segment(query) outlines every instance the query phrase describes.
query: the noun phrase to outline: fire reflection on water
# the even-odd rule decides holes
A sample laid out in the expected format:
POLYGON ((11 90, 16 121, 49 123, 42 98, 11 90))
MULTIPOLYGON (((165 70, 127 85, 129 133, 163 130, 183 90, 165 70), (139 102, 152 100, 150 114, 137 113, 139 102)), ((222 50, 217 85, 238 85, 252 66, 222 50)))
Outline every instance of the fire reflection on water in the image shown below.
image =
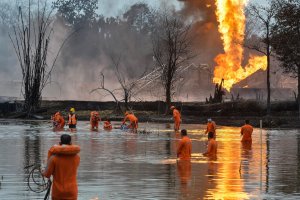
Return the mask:
MULTIPOLYGON (((262 189, 260 183, 266 183, 266 142, 265 133, 264 133, 262 146, 259 140, 259 130, 254 131, 254 139, 253 143, 241 143, 240 132, 238 128, 223 127, 217 131, 218 151, 217 159, 202 157, 200 154, 194 153, 192 157, 193 168, 191 173, 192 177, 199 177, 199 174, 203 174, 204 178, 203 177, 204 182, 192 182, 190 188, 196 187, 197 188, 206 188, 203 197, 207 199, 249 199, 254 196, 254 197, 259 195, 262 189), (199 171, 202 167, 207 167, 207 171, 199 171), (260 155, 260 150, 262 148, 263 155, 260 155)), ((182 176, 182 167, 178 166, 178 173, 181 180, 186 180, 187 176, 182 176)), ((205 144, 203 141, 204 137, 203 136, 199 143, 205 144)), ((197 197, 203 196, 199 192, 197 197)), ((186 187, 184 191, 189 191, 186 187)), ((190 172, 184 172, 188 174, 190 172)))
MULTIPOLYGON (((163 124, 149 124, 147 129, 151 130, 151 134, 135 134, 116 131, 106 132, 102 130, 98 132, 91 132, 85 129, 88 122, 80 122, 77 132, 72 134, 73 143, 80 145, 82 150, 80 154, 81 162, 78 173, 79 199, 175 199, 256 199, 272 197, 283 198, 287 195, 294 197, 297 193, 298 184, 296 172, 299 167, 297 160, 299 154, 298 147, 300 143, 299 131, 287 131, 293 134, 285 134, 281 131, 263 131, 262 147, 260 141, 260 131, 255 128, 252 144, 241 144, 240 129, 233 127, 219 127, 217 131, 218 151, 217 159, 211 159, 201 155, 206 149, 207 135, 204 134, 205 125, 182 125, 187 129, 193 145, 191 162, 183 162, 176 160, 176 150, 180 135, 175 133, 171 130, 165 130, 163 124), (287 170, 283 160, 287 161, 291 170, 287 170)), ((34 194, 28 191, 24 182, 25 172, 22 166, 36 162, 43 162, 46 157, 48 148, 59 141, 60 133, 52 132, 47 125, 42 123, 34 127, 16 124, 8 125, 0 125, 0 173, 4 178, 1 182, 0 199, 26 199, 41 198, 44 194, 34 194)), ((146 124, 141 124, 142 129, 146 124)))

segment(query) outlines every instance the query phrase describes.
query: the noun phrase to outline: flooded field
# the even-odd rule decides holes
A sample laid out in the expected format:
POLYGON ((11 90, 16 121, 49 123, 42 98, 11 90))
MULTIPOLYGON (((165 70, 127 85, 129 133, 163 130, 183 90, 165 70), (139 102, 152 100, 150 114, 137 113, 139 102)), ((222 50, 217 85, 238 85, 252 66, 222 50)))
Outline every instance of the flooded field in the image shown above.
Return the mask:
MULTIPOLYGON (((201 154, 205 152, 207 139, 204 133, 205 125, 183 125, 182 128, 186 128, 192 140, 193 151, 191 163, 176 162, 176 146, 180 137, 171 130, 166 128, 166 124, 140 124, 140 130, 145 130, 138 134, 118 130, 93 132, 89 131, 89 122, 80 122, 77 131, 71 134, 73 143, 81 146, 81 161, 78 173, 79 195, 79 200, 138 199, 285 199, 295 199, 300 198, 300 130, 263 130, 261 138, 259 129, 254 130, 252 146, 242 146, 240 142, 240 129, 233 127, 220 127, 217 131, 217 139, 219 147, 217 160, 210 160, 201 154)), ((33 163, 46 163, 47 150, 53 145, 58 143, 62 133, 70 133, 68 130, 61 132, 52 132, 50 123, 42 122, 11 122, 0 121, 0 200, 8 200, 43 199, 45 193, 38 194, 28 190, 26 179, 28 171, 23 168, 33 163)))

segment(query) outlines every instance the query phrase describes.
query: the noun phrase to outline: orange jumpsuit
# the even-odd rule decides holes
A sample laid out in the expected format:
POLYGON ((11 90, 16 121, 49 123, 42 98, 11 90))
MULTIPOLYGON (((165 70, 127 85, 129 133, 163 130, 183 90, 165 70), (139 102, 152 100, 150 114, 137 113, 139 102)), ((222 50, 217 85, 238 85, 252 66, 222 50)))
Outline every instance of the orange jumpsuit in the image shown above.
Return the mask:
POLYGON ((91 112, 90 121, 91 129, 98 129, 99 123, 100 119, 101 121, 99 113, 97 111, 93 111, 91 112))
POLYGON ((190 138, 188 136, 184 136, 180 141, 177 149, 177 157, 181 160, 190 160, 191 157, 192 145, 190 138))
POLYGON ((214 137, 216 134, 216 126, 215 122, 211 121, 213 122, 208 122, 207 124, 207 128, 205 134, 208 134, 210 132, 214 133, 214 137))
POLYGON ((109 130, 113 129, 112 128, 112 124, 108 121, 104 121, 104 123, 103 128, 109 130))
POLYGON ((208 142, 207 152, 203 154, 206 156, 211 157, 215 157, 217 154, 217 143, 212 137, 208 142))
POLYGON ((70 113, 68 117, 68 122, 69 128, 76 128, 77 122, 77 115, 76 114, 72 114, 70 113))
POLYGON ((177 109, 173 109, 173 113, 174 123, 174 130, 179 130, 180 128, 181 119, 181 115, 179 111, 177 109))
POLYGON ((77 178, 77 170, 80 162, 80 158, 78 154, 80 151, 80 147, 76 145, 56 145, 51 147, 48 153, 48 163, 43 175, 49 179, 51 175, 53 176, 52 193, 52 200, 62 200, 66 199, 71 200, 76 200, 78 195, 77 178))
POLYGON ((252 142, 252 138, 253 128, 251 125, 247 124, 243 126, 242 125, 241 131, 241 135, 243 136, 241 141, 244 142, 252 142))
POLYGON ((54 116, 52 117, 53 123, 55 128, 60 129, 64 128, 65 124, 65 121, 63 117, 60 113, 61 112, 56 112, 54 116))
POLYGON ((124 119, 123 122, 124 125, 125 123, 125 122, 129 120, 130 121, 130 125, 129 128, 133 129, 137 129, 138 127, 138 118, 133 114, 127 114, 124 119))

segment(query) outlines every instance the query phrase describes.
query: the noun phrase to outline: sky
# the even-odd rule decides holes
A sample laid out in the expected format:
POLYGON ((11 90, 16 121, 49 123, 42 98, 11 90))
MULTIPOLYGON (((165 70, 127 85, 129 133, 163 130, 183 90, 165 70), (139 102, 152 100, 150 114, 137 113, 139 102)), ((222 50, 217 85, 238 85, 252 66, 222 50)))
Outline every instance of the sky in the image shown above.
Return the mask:
MULTIPOLYGON (((144 2, 154 7, 155 8, 159 7, 162 3, 166 2, 170 5, 176 6, 174 7, 178 9, 181 7, 182 3, 177 0, 99 0, 99 13, 104 15, 105 16, 109 17, 112 16, 117 16, 124 12, 124 10, 129 10, 126 8, 128 8, 135 3, 140 2, 144 2)), ((249 2, 253 2, 261 4, 265 4, 266 2, 266 0, 248 0, 249 2)), ((200 1, 202 0, 198 0, 200 1)))
POLYGON ((160 3, 166 2, 173 5, 178 9, 180 8, 180 3, 176 0, 99 0, 99 12, 105 16, 117 16, 124 12, 124 10, 128 10, 129 7, 134 4, 139 2, 146 3, 150 5, 155 8, 159 7, 162 4, 160 3))
MULTIPOLYGON (((173 5, 176 9, 180 9, 183 3, 178 1, 179 0, 99 0, 99 14, 102 14, 107 17, 111 17, 111 16, 115 17, 124 13, 125 10, 128 10, 129 7, 134 4, 139 2, 146 3, 156 8, 160 7, 163 3, 167 3, 169 5, 173 5)), ((268 0, 248 0, 249 2, 253 2, 261 4, 265 4, 268 0)), ((0 0, 1 1, 11 2, 13 0, 0 0)), ((47 2, 51 3, 52 2, 56 0, 47 0, 47 2)))

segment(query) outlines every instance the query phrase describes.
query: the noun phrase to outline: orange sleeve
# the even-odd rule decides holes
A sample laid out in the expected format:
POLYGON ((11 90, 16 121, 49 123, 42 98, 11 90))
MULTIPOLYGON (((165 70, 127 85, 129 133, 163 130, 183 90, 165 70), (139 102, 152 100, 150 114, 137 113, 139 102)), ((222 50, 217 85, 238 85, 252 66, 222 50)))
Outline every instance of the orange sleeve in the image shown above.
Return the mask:
POLYGON ((48 178, 51 178, 49 177, 53 174, 55 166, 54 163, 55 165, 54 161, 55 163, 54 158, 54 156, 51 156, 48 160, 47 165, 43 173, 43 177, 44 176, 48 178))
POLYGON ((56 147, 52 146, 48 151, 47 160, 49 160, 52 155, 54 154, 52 153, 54 148, 56 147))
POLYGON ((243 135, 244 129, 244 127, 242 127, 241 130, 241 135, 243 135))

